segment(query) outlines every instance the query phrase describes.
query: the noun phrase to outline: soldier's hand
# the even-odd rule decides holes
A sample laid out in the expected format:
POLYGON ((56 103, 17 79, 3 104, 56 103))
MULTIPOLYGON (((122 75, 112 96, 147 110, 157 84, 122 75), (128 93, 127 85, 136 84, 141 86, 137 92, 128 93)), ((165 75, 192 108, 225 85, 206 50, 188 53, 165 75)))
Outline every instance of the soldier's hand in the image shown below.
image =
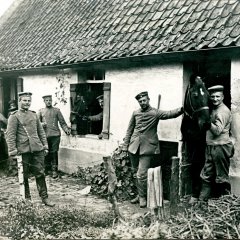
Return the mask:
POLYGON ((71 134, 71 130, 70 127, 67 131, 66 129, 66 134, 69 135, 71 134))
POLYGON ((122 150, 122 152, 120 154, 121 158, 125 158, 128 157, 128 151, 124 150, 122 150))
POLYGON ((44 128, 46 128, 47 124, 46 122, 42 122, 43 129, 44 128))
POLYGON ((89 120, 89 117, 84 115, 83 117, 82 115, 82 120, 89 120))
POLYGON ((48 155, 49 151, 45 149, 44 152, 44 156, 48 155))
POLYGON ((13 150, 15 151, 9 152, 9 155, 14 158, 15 157, 18 155, 19 155, 17 150, 13 150))

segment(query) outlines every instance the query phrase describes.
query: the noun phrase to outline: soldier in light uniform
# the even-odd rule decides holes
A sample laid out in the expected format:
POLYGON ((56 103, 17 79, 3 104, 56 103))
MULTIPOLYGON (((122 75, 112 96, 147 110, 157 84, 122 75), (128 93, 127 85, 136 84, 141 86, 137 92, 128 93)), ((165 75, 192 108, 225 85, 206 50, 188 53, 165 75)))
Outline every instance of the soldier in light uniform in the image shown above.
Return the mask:
POLYGON ((8 120, 8 124, 6 133, 9 155, 13 157, 20 154, 22 155, 23 164, 23 168, 25 191, 25 196, 27 199, 31 199, 28 178, 29 170, 35 177, 38 191, 43 203, 48 206, 55 206, 49 201, 48 196, 47 189, 44 172, 44 158, 48 151, 48 146, 46 136, 42 126, 36 113, 30 110, 29 109, 32 99, 31 97, 32 93, 28 92, 22 92, 18 94, 19 96, 19 110, 11 113, 8 120))
POLYGON ((52 174, 53 179, 58 177, 58 152, 60 143, 61 131, 60 131, 58 123, 60 123, 60 125, 64 132, 69 136, 71 132, 71 128, 68 127, 64 118, 60 110, 61 109, 56 108, 52 106, 52 95, 46 95, 42 97, 46 106, 46 107, 39 110, 38 115, 44 129, 46 133, 49 149, 49 152, 45 159, 45 172, 48 173, 52 174))
POLYGON ((211 122, 208 127, 208 130, 206 134, 206 151, 205 153, 206 157, 205 164, 201 172, 202 185, 201 192, 199 198, 200 202, 207 202, 210 197, 212 190, 212 183, 216 182, 220 195, 225 195, 230 193, 231 187, 229 177, 230 158, 234 156, 234 146, 230 136, 230 131, 232 119, 232 115, 230 109, 223 103, 224 97, 224 87, 221 85, 216 85, 209 88, 208 89, 212 106, 211 118, 211 122))

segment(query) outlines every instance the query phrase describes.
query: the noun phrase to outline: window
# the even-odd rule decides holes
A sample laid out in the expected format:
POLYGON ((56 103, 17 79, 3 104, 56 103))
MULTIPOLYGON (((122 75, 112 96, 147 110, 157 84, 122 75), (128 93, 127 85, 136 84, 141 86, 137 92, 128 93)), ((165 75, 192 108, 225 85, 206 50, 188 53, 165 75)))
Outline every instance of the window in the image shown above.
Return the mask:
MULTIPOLYGON (((86 72, 85 75, 86 79, 82 81, 84 83, 72 84, 70 85, 71 105, 71 113, 70 117, 72 132, 73 135, 85 136, 89 135, 96 135, 100 138, 105 138, 106 140, 109 136, 109 120, 110 98, 110 83, 106 83, 104 80, 104 74, 101 72, 86 72)), ((82 74, 80 77, 82 78, 82 74)))

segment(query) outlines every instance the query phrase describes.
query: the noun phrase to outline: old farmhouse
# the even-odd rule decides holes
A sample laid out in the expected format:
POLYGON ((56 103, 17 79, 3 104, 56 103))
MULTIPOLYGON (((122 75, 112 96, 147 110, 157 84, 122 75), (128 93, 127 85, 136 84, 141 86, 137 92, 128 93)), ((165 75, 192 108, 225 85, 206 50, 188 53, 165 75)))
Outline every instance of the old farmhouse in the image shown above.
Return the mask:
MULTIPOLYGON (((152 106, 157 107, 161 96, 160 108, 167 110, 182 106, 184 93, 191 74, 196 71, 204 76, 206 85, 221 84, 225 85, 225 103, 231 108, 233 115, 232 132, 235 140, 236 152, 231 164, 231 171, 233 192, 240 194, 240 190, 237 186, 237 179, 240 180, 240 114, 240 0, 17 0, 0 19, 0 110, 7 117, 9 99, 17 99, 17 92, 24 90, 33 92, 32 110, 38 111, 43 105, 42 95, 52 94, 57 107, 61 108, 65 118, 72 129, 72 137, 62 135, 60 155, 60 169, 69 173, 76 171, 78 166, 90 166, 102 161, 102 157, 110 154, 122 142, 132 111, 139 106, 134 97, 139 92, 145 90, 149 92, 152 106), (90 123, 82 120, 80 116, 96 114, 100 111, 96 101, 96 96, 104 94, 103 122, 90 123), (70 118, 72 112, 78 111, 80 124, 70 118), (98 137, 101 132, 103 136, 102 140, 98 137)), ((159 125, 159 137, 163 158, 169 154, 181 156, 181 136, 180 129, 181 117, 172 120, 162 121, 159 125)))

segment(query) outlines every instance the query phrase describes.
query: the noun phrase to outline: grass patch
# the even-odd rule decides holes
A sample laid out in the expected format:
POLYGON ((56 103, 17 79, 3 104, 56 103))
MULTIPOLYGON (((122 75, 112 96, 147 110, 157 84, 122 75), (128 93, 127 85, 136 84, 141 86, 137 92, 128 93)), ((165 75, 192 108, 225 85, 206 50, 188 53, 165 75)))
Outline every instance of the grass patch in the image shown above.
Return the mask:
POLYGON ((33 206, 31 202, 18 201, 12 205, 7 207, 4 212, 0 217, 0 234, 14 239, 51 239, 62 238, 67 239, 73 238, 80 238, 85 237, 98 238, 100 229, 108 228, 111 226, 114 220, 114 216, 111 211, 103 212, 90 212, 85 209, 75 209, 71 207, 57 208, 45 208, 33 206), (80 234, 83 236, 75 236, 80 234))

